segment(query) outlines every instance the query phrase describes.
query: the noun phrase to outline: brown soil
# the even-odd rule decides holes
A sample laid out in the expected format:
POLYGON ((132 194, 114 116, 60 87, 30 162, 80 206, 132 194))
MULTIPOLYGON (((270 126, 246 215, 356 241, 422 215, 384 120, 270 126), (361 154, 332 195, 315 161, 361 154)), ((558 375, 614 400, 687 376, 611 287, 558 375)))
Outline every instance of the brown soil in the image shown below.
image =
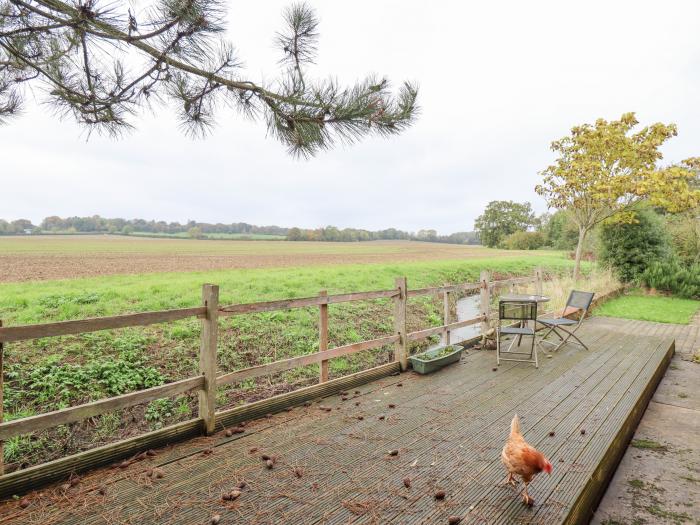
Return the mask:
MULTIPOLYGON (((330 254, 260 255, 232 256, 208 256, 176 255, 168 256, 116 255, 96 254, 80 256, 50 255, 16 255, 0 256, 0 282, 11 282, 76 278, 118 274, 131 274, 232 269, 243 269, 321 265, 394 262, 407 261, 404 254, 382 254, 334 255, 330 254)), ((408 260, 429 260, 435 258, 425 254, 408 260)))
POLYGON ((91 277, 104 275, 262 268, 320 265, 404 262, 506 255, 518 255, 519 252, 502 252, 470 246, 398 241, 393 242, 345 243, 311 243, 240 241, 195 241, 127 240, 86 236, 76 240, 61 240, 38 238, 18 243, 0 245, 0 282, 16 282, 91 277))

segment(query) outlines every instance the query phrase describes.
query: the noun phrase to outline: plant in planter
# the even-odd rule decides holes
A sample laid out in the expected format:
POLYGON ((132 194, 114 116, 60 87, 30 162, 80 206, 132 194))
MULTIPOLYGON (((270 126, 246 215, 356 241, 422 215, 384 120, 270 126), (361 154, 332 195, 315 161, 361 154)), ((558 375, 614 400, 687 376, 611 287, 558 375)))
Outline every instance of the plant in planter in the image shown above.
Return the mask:
POLYGON ((413 368, 418 374, 428 374, 452 363, 459 361, 464 348, 460 346, 451 345, 423 352, 410 357, 409 358, 413 368))

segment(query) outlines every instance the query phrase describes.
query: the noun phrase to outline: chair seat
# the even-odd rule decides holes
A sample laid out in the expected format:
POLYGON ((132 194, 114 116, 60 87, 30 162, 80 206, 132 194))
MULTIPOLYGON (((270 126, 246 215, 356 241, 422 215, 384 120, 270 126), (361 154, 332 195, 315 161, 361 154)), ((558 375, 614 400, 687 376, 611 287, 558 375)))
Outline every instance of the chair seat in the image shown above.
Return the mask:
POLYGON ((526 335, 530 335, 534 336, 535 334, 534 329, 526 327, 504 327, 500 329, 500 334, 526 335))
POLYGON ((578 321, 566 318, 538 318, 537 321, 542 324, 552 326, 556 326, 573 325, 578 324, 578 321))

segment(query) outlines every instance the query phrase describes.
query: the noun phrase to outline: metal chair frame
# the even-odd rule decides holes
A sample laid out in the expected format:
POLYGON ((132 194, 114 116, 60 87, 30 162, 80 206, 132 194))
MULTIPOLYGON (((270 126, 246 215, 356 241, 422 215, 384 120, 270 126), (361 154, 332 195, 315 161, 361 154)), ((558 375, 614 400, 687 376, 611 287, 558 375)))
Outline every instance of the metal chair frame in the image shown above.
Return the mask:
POLYGON ((570 342, 580 346, 587 350, 588 348, 575 333, 579 329, 586 317, 594 296, 594 292, 587 292, 572 290, 567 301, 564 312, 570 308, 575 308, 579 313, 579 317, 578 321, 568 319, 563 315, 557 318, 550 319, 544 318, 537 319, 539 322, 548 328, 547 332, 541 337, 540 342, 556 346, 552 351, 555 352, 564 345, 568 343, 572 337, 575 341, 570 342), (546 338, 553 333, 559 338, 559 342, 550 341, 546 338), (565 332, 564 336, 561 332, 565 332))
POLYGON ((498 324, 496 332, 496 340, 497 366, 502 361, 511 361, 532 363, 539 369, 537 351, 534 344, 539 344, 536 340, 536 335, 537 311, 538 305, 537 301, 499 301, 499 307, 498 324), (522 336, 532 336, 532 341, 530 352, 525 352, 511 351, 517 339, 519 347, 522 336), (501 352, 501 335, 515 335, 506 352, 501 352), (501 326, 503 320, 510 320, 519 321, 519 326, 510 325, 505 327, 501 326), (529 356, 527 358, 505 357, 501 354, 512 355, 529 356), (527 323, 532 320, 534 324, 533 328, 528 328, 527 323))

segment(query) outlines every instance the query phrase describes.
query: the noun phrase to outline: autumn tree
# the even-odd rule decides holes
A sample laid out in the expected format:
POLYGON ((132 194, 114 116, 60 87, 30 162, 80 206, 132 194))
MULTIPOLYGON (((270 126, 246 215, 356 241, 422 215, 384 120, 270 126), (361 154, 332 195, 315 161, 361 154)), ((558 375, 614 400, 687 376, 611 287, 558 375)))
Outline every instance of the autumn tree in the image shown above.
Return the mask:
POLYGON ((536 219, 529 202, 521 203, 510 201, 490 201, 484 211, 475 221, 475 229, 479 235, 482 244, 489 247, 495 247, 507 236, 520 231, 525 231, 536 223, 536 219))
POLYGON ((386 78, 371 76, 345 88, 333 79, 319 80, 311 78, 307 69, 317 56, 318 20, 313 10, 305 4, 295 4, 284 12, 285 28, 274 37, 281 54, 281 72, 277 78, 268 74, 269 81, 255 81, 242 72, 242 59, 231 44, 222 38, 225 27, 225 4, 219 0, 155 0, 137 11, 127 0, 0 0, 0 122, 19 113, 27 91, 41 92, 60 116, 70 116, 89 130, 118 135, 132 128, 132 118, 141 110, 169 100, 174 102, 184 131, 193 135, 207 134, 224 104, 232 107, 245 117, 265 120, 269 133, 287 146, 293 154, 308 156, 333 145, 336 141, 351 142, 371 134, 388 136, 400 132, 412 123, 417 112, 417 87, 405 82, 394 96, 386 78))
POLYGON ((0 235, 5 234, 22 234, 26 230, 32 230, 36 228, 29 220, 25 219, 18 219, 10 222, 0 219, 0 235))
POLYGON ((422 229, 417 232, 416 239, 423 241, 431 241, 431 242, 436 240, 438 236, 436 230, 432 229, 422 229))
POLYGON ((196 227, 189 228, 187 233, 190 238, 195 239, 202 239, 206 237, 199 226, 194 226, 196 227))
POLYGON ((626 113, 617 121, 597 120, 594 125, 586 124, 573 127, 570 135, 552 143, 551 149, 559 155, 557 161, 541 172, 544 182, 536 187, 537 193, 543 196, 551 208, 570 210, 570 216, 578 228, 578 239, 575 258, 574 279, 579 278, 582 247, 588 233, 598 224, 613 217, 620 222, 635 221, 630 208, 640 201, 646 201, 653 206, 676 212, 695 206, 700 202, 700 191, 694 189, 691 185, 696 176, 695 170, 700 164, 700 158, 690 158, 679 164, 665 167, 657 166, 662 157, 659 147, 678 133, 675 124, 654 123, 634 133, 631 132, 639 123, 634 113, 626 113))

